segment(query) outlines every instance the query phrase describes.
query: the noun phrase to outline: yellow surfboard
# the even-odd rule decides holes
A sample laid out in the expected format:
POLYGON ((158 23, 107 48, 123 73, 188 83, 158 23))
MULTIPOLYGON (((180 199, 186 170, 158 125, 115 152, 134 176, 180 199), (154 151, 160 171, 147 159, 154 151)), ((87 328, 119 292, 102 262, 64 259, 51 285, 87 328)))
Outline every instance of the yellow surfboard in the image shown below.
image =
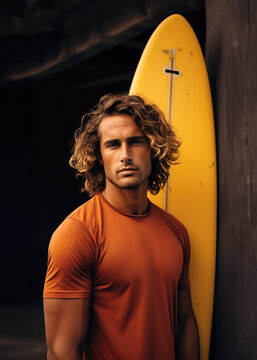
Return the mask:
POLYGON ((190 236, 191 248, 190 277, 192 301, 199 329, 201 352, 201 360, 207 360, 209 352, 213 305, 215 273, 217 192, 216 179, 216 159, 215 136, 212 103, 207 72, 201 49, 195 34, 188 22, 181 15, 172 15, 163 21, 153 33, 145 48, 136 70, 130 90, 130 94, 138 95, 159 106, 166 116, 167 121, 172 125, 181 143, 179 165, 172 166, 168 189, 163 190, 156 196, 148 195, 152 201, 175 216, 186 226, 190 236))

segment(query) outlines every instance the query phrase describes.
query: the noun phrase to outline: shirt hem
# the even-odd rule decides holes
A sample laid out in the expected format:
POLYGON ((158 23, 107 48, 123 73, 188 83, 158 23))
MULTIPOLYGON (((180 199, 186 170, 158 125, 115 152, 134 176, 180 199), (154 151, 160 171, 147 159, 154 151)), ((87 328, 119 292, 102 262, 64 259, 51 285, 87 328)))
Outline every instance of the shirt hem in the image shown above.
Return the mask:
POLYGON ((73 298, 86 299, 90 299, 91 295, 91 293, 79 292, 50 292, 48 291, 43 293, 43 298, 68 298, 72 299, 73 298))

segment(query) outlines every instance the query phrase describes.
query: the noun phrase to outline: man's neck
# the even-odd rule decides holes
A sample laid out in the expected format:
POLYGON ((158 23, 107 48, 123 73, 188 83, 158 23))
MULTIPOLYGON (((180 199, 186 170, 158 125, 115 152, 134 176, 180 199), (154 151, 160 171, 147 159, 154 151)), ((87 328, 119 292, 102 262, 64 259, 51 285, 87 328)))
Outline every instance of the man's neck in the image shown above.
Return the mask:
POLYGON ((102 194, 109 203, 118 210, 125 213, 133 215, 142 215, 146 213, 148 208, 147 187, 141 187, 138 189, 123 189, 119 188, 114 185, 109 183, 103 191, 102 194))

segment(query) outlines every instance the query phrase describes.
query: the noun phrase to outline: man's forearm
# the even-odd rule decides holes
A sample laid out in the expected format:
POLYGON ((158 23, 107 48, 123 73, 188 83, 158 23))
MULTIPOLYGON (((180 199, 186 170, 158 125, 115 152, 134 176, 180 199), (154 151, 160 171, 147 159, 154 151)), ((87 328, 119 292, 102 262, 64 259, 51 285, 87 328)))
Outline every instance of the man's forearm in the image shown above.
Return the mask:
POLYGON ((200 351, 199 340, 198 329, 195 317, 192 311, 190 314, 179 322, 178 325, 177 333, 175 341, 175 346, 176 360, 200 360, 200 351))

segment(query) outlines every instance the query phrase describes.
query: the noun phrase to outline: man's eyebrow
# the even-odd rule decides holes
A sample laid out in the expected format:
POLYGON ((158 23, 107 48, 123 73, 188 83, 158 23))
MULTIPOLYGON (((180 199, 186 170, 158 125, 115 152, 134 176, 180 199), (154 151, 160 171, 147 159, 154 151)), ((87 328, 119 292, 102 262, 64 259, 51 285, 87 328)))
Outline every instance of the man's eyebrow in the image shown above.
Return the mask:
POLYGON ((104 145, 105 147, 109 145, 110 144, 117 142, 119 142, 119 139, 111 139, 106 141, 105 140, 104 145))
POLYGON ((145 136, 139 135, 140 136, 136 136, 128 137, 128 140, 145 140, 145 136))
MULTIPOLYGON (((146 140, 145 136, 139 135, 137 136, 132 136, 127 138, 127 141, 140 140, 146 140)), ((104 142, 104 147, 106 147, 111 144, 115 143, 119 143, 120 141, 120 139, 111 139, 104 142)))

